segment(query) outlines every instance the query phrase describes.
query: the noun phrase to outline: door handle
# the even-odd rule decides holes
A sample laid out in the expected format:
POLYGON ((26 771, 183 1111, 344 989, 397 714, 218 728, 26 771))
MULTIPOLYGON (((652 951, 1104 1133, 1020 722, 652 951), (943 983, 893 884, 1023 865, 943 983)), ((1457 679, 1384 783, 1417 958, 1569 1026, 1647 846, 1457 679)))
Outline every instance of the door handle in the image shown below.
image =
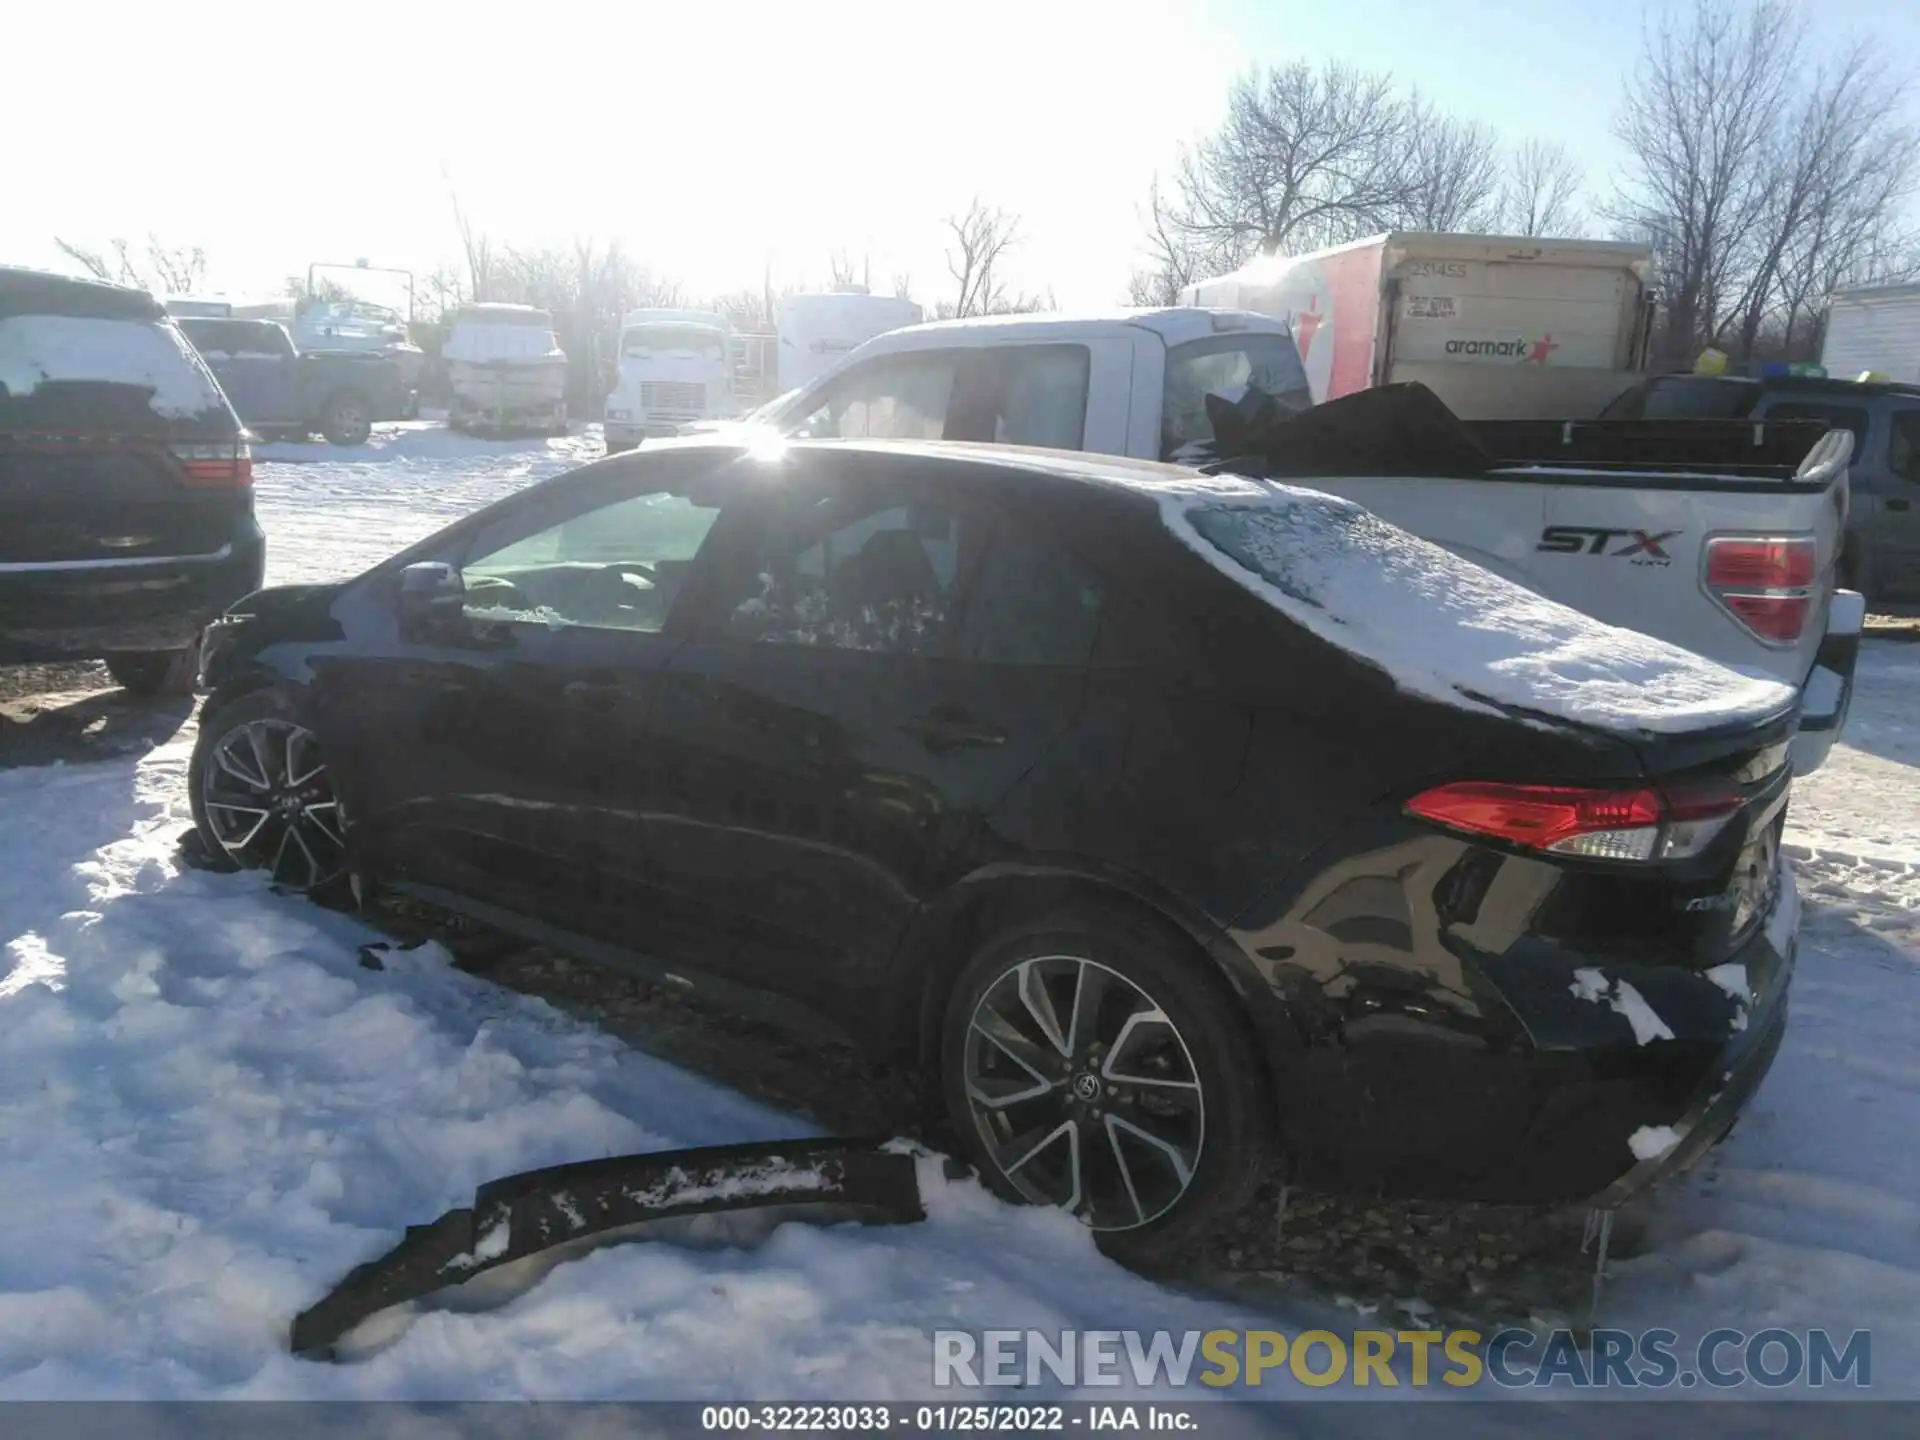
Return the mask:
POLYGON ((901 722, 899 729, 922 741, 930 750, 941 752, 965 748, 991 748, 1003 744, 1007 738, 1006 730, 971 719, 965 714, 936 710, 926 715, 901 722))
POLYGON ((1904 498, 1891 497, 1886 500, 1886 507, 1893 511, 1906 511, 1910 509, 1910 501, 1904 498))

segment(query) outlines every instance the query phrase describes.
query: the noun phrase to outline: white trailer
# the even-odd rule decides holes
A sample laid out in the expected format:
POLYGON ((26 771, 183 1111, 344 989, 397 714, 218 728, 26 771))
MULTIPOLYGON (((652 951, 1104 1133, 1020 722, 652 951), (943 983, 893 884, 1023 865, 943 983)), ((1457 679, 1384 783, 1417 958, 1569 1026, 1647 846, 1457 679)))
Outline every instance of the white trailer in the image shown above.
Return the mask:
POLYGON ((923 322, 924 314, 918 303, 902 297, 874 295, 862 289, 786 296, 778 305, 775 317, 777 341, 777 378, 772 388, 775 394, 805 387, 839 363, 849 352, 878 335, 923 322))
POLYGON ((1383 384, 1417 380, 1435 391, 1461 416, 1471 419, 1590 418, 1644 375, 1652 309, 1650 248, 1617 242, 1395 232, 1304 255, 1263 257, 1234 274, 1186 286, 1181 303, 1202 307, 1251 310, 1278 318, 1292 328, 1317 403, 1383 384))
POLYGON ((1893 383, 1920 384, 1920 283, 1845 289, 1831 295, 1820 364, 1829 376, 1850 380, 1870 371, 1893 383))

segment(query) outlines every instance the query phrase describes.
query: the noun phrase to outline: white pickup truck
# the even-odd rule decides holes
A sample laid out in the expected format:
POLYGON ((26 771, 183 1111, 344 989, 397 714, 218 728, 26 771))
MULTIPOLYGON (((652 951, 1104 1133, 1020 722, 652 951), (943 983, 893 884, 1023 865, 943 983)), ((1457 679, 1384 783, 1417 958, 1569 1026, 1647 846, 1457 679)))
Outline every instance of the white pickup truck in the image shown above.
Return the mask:
MULTIPOLYGON (((1352 498, 1389 521, 1552 598, 1611 623, 1667 639, 1745 672, 1780 679, 1803 691, 1795 767, 1803 774, 1821 765, 1845 722, 1865 606, 1859 594, 1836 587, 1836 564, 1847 504, 1846 441, 1822 439, 1818 425, 1487 422, 1470 427, 1499 461, 1471 474, 1290 477, 1292 481, 1352 498)), ((757 417, 786 436, 983 440, 1175 461, 1203 451, 1215 440, 1206 397, 1238 398, 1252 385, 1291 408, 1311 404, 1306 376, 1286 325, 1249 312, 1178 308, 1070 318, 1055 314, 933 323, 892 331, 857 348, 833 371, 757 417)))

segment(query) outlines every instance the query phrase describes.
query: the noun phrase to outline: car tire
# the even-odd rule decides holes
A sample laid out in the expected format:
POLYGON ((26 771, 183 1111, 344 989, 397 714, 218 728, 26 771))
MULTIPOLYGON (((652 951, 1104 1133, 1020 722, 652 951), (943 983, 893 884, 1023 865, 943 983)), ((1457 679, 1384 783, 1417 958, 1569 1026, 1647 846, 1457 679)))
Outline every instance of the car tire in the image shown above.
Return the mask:
POLYGON ((322 414, 320 430, 327 442, 337 446, 354 446, 366 443, 372 428, 371 408, 365 398, 355 392, 345 391, 330 397, 322 414))
POLYGON ((185 696, 192 695, 197 677, 198 648, 190 647, 184 650, 116 653, 106 657, 105 664, 112 679, 129 693, 140 696, 185 696))
POLYGON ((1179 1257, 1210 1229, 1245 1206, 1277 1151, 1274 1107, 1266 1070, 1244 1015, 1202 956, 1150 923, 1110 912, 1074 909, 997 935, 980 948, 957 976, 944 1013, 940 1039, 940 1083, 950 1122, 986 1183, 1007 1200, 1072 1208, 1114 1257, 1148 1267, 1179 1257), (1061 1019, 1083 1000, 1088 1004, 1080 1025, 1061 1019))
POLYGON ((190 809, 211 870, 263 869, 276 884, 326 900, 345 892, 349 885, 344 838, 345 823, 317 737, 299 719, 293 700, 281 690, 270 688, 247 693, 203 714, 188 773, 190 809))

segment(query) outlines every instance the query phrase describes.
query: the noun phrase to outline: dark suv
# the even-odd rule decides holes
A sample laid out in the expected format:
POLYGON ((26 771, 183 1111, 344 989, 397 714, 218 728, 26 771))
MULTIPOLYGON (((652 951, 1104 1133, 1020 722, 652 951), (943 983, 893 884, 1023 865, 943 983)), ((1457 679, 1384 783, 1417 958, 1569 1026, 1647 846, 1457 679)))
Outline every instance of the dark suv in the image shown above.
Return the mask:
POLYGON ((199 635, 206 623, 261 583, 265 540, 252 512, 252 459, 240 422, 208 369, 155 299, 143 291, 0 266, 0 664, 104 658, 116 681, 136 693, 190 692, 199 635))
POLYGON ((1651 378, 1617 398, 1602 415, 1606 419, 1816 419, 1853 434, 1854 450, 1850 470, 1850 509, 1842 558, 1842 585, 1876 599, 1920 599, 1920 386, 1887 382, 1864 382, 1812 377, 1749 378, 1725 376, 1670 375, 1651 378))

